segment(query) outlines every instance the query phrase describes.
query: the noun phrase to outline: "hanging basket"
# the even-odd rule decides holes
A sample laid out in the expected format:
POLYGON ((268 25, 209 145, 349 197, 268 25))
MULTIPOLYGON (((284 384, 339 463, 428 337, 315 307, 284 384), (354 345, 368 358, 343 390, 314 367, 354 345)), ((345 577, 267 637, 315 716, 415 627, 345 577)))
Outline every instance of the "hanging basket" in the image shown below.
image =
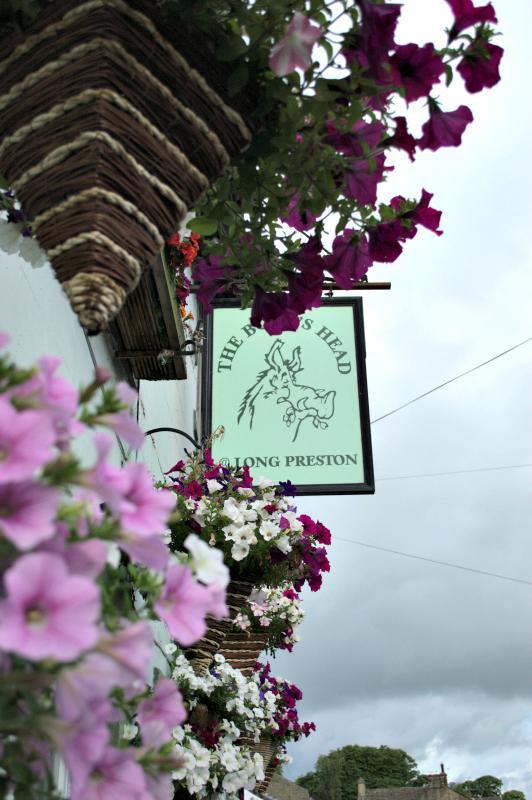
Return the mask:
POLYGON ((96 334, 118 313, 126 298, 195 202, 251 139, 251 132, 241 113, 222 97, 219 66, 207 52, 201 52, 201 69, 191 66, 191 48, 199 48, 185 36, 182 43, 171 42, 156 19, 156 3, 145 0, 54 0, 23 35, 13 36, 0 54, 0 171, 15 191, 83 327, 96 334))
POLYGON ((228 633, 220 650, 220 653, 233 668, 238 669, 247 677, 252 676, 255 665, 258 660, 260 655, 266 647, 268 636, 267 632, 244 632, 236 630, 233 625, 233 629, 228 633))
POLYGON ((192 665, 197 675, 202 675, 206 673, 213 662, 215 655, 220 652, 228 635, 234 630, 233 620, 248 600, 254 587, 253 583, 245 581, 231 581, 227 588, 227 603, 230 614, 230 618, 222 620, 208 619, 208 628, 204 637, 193 647, 187 649, 184 653, 192 665))
POLYGON ((170 275, 162 257, 158 256, 154 264, 144 272, 138 285, 127 298, 123 307, 110 326, 112 345, 115 357, 127 365, 130 373, 136 380, 175 380, 186 379, 187 375, 185 356, 181 353, 186 341, 180 313, 170 275))

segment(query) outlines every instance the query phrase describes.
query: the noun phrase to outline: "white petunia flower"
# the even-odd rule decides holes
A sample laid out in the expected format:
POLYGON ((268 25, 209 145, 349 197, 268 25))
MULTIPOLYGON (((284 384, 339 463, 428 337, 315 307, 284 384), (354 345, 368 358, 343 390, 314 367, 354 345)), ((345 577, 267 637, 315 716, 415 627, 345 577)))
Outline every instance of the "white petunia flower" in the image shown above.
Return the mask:
POLYGON ((278 549, 285 554, 287 554, 291 551, 292 547, 290 542, 288 536, 284 535, 277 539, 275 543, 278 549))
POLYGON ((222 588, 226 588, 230 579, 229 569, 223 562, 223 555, 221 551, 208 545, 208 544, 195 534, 191 533, 186 538, 184 544, 192 557, 193 561, 194 570, 199 580, 206 584, 214 584, 222 588))
POLYGON ((221 490, 224 488, 222 484, 218 481, 215 479, 208 479, 207 482, 207 486, 209 494, 211 494, 221 490))
POLYGON ((234 544, 231 550, 231 554, 232 558, 236 561, 240 561, 247 557, 249 553, 250 548, 247 544, 243 542, 239 542, 234 544))
POLYGON ((270 541, 272 539, 280 533, 280 527, 273 522, 268 520, 262 522, 259 529, 259 532, 266 541, 270 541))

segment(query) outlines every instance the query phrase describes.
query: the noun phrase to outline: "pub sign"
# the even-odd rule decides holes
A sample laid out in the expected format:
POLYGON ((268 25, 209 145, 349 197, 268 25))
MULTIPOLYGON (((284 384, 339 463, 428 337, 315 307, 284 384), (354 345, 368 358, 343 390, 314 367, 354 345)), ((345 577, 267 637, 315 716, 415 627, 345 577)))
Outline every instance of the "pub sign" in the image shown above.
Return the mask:
POLYGON ((203 357, 202 424, 204 438, 223 426, 224 434, 214 437, 211 450, 215 461, 239 467, 249 466, 253 477, 265 476, 276 482, 290 480, 301 495, 374 493, 374 484, 368 407, 362 299, 325 300, 324 305, 305 314, 297 331, 274 336, 250 325, 249 310, 241 310, 233 302, 220 302, 206 319, 206 339, 203 357))

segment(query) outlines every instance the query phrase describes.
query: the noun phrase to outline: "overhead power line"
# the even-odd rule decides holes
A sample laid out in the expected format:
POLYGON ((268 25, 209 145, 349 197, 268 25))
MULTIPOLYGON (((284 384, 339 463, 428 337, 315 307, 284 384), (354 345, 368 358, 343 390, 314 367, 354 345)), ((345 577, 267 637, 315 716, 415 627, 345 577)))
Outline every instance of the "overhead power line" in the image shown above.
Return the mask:
POLYGON ((473 372, 513 351, 527 343, 532 341, 532 337, 529 337, 504 351, 469 369, 417 396, 396 408, 386 413, 371 421, 371 425, 392 415, 423 398, 473 372))
POLYGON ((426 473, 376 478, 376 481, 386 481, 403 480, 415 478, 437 477, 484 472, 528 468, 532 467, 532 463, 527 464, 496 466, 459 470, 440 472, 426 473))
POLYGON ((517 578, 491 572, 435 559, 380 546, 356 540, 348 539, 335 535, 333 540, 337 540, 376 550, 434 564, 460 570, 504 580, 527 585, 532 585, 532 581, 517 578))

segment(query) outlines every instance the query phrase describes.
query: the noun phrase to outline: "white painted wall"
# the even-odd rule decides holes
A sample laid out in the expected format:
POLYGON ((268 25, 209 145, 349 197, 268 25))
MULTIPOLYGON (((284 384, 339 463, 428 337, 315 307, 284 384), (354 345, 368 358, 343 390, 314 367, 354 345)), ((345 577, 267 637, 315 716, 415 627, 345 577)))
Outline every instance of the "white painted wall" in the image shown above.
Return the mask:
MULTIPOLYGON (((94 370, 93 359, 116 375, 120 368, 113 360, 104 336, 86 337, 49 265, 35 269, 17 255, 10 255, 0 252, 0 329, 10 334, 12 340, 10 350, 18 364, 29 366, 41 355, 55 355, 63 360, 61 372, 76 386, 90 382, 94 370)), ((139 390, 138 422, 143 430, 163 426, 177 427, 193 435, 193 423, 196 400, 197 374, 193 358, 187 357, 187 381, 140 381, 139 390)), ((124 450, 130 459, 142 460, 157 479, 183 455, 183 446, 191 447, 185 439, 169 433, 161 433, 148 439, 140 453, 129 453, 126 445, 124 450)), ((88 439, 82 446, 83 455, 90 459, 92 448, 88 439)), ((113 456, 117 464, 124 458, 118 443, 113 456)))

